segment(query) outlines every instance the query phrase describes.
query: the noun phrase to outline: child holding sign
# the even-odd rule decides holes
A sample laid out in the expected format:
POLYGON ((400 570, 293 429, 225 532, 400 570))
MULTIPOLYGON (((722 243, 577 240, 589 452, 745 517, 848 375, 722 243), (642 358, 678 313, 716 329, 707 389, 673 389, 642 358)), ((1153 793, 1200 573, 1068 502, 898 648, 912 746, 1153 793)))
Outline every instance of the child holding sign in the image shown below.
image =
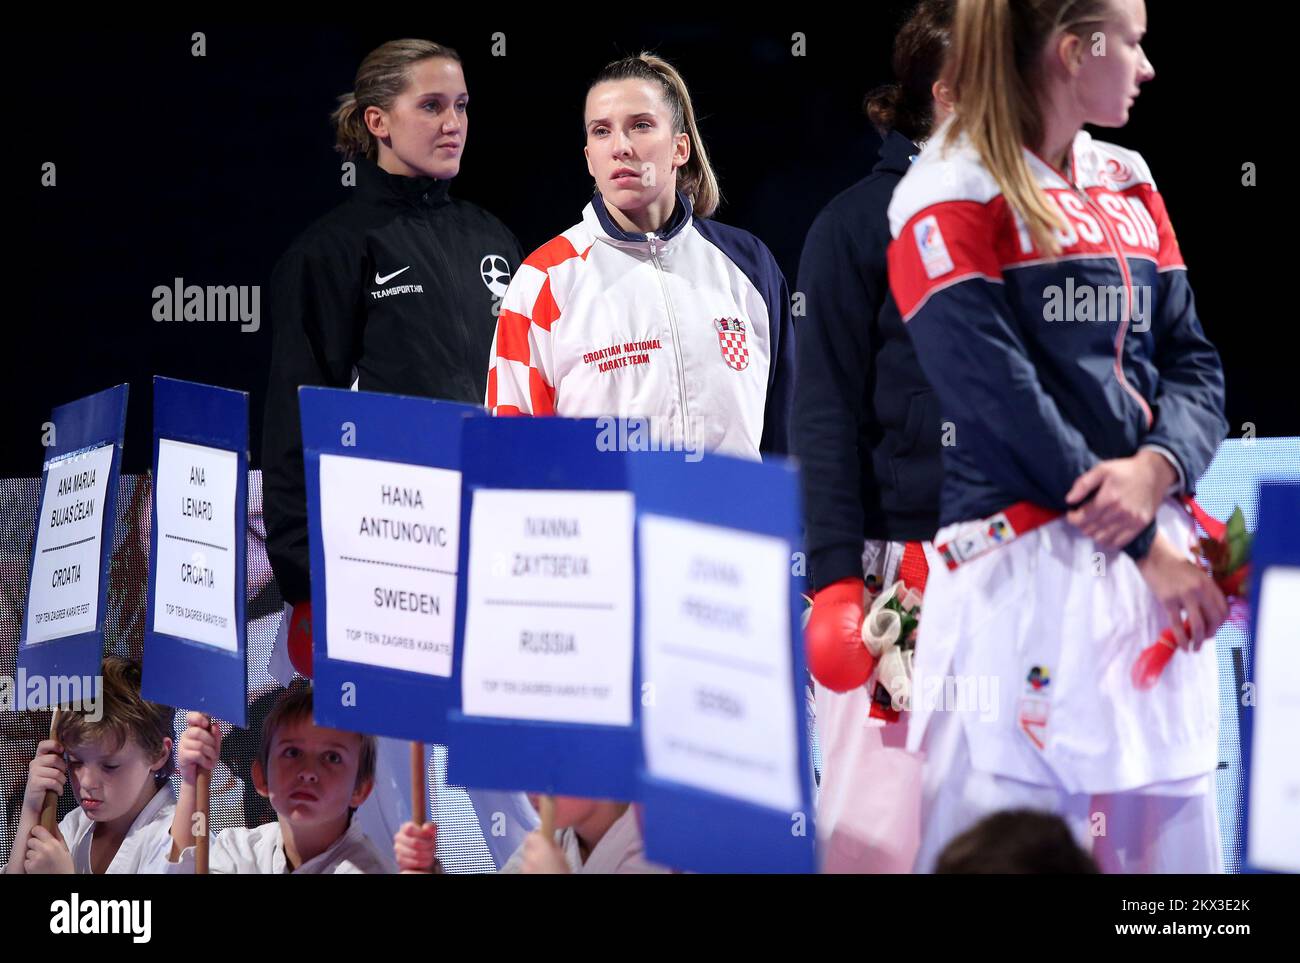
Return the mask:
POLYGON ((99 703, 89 712, 62 712, 53 738, 41 741, 30 765, 23 809, 6 873, 99 873, 130 874, 147 871, 165 855, 174 803, 168 779, 172 769, 172 708, 141 699, 139 664, 112 656, 104 660, 99 703), (68 774, 79 805, 59 823, 57 836, 39 823, 47 793, 61 794, 68 774))
MULTIPOLYGON (((502 873, 544 874, 559 873, 603 874, 646 874, 665 873, 669 871, 645 860, 643 843, 633 807, 626 803, 557 795, 554 799, 554 826, 561 831, 556 839, 548 840, 541 830, 532 832, 501 869, 502 873)), ((407 821, 394 837, 394 853, 401 871, 423 873, 441 871, 436 859, 436 824, 428 823, 421 826, 407 821)), ((539 808, 539 795, 528 794, 534 808, 539 808)))
MULTIPOLYGON (((264 722, 259 753, 252 767, 254 785, 276 810, 277 820, 255 828, 232 827, 215 836, 210 847, 211 873, 291 873, 330 874, 391 872, 391 866, 351 817, 374 788, 375 737, 316 726, 312 721, 312 689, 297 681, 284 694, 264 722)), ((191 712, 177 754, 184 781, 171 827, 173 845, 165 860, 166 872, 194 872, 195 830, 206 833, 207 827, 194 825, 196 768, 213 768, 220 756, 221 734, 215 725, 208 728, 202 715, 191 712)))

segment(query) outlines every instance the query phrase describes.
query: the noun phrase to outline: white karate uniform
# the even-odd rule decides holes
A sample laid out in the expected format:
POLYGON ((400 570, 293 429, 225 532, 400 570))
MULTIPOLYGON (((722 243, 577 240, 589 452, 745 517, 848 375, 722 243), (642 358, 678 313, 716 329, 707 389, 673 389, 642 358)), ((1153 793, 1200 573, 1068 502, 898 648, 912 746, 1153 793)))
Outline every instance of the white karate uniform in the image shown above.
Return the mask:
MULTIPOLYGON (((897 722, 889 723, 870 717, 871 695, 878 679, 874 673, 865 685, 844 693, 832 692, 819 684, 815 686, 815 724, 823 763, 817 798, 816 825, 821 872, 826 873, 908 873, 912 868, 919 843, 922 760, 918 755, 905 749, 910 713, 904 712, 897 722)), ((869 541, 864 546, 863 569, 887 589, 897 579, 904 543, 869 541)))
MULTIPOLYGON (((1212 794, 1218 739, 1218 681, 1213 639, 1198 652, 1177 651, 1153 689, 1135 688, 1129 674, 1140 653, 1157 640, 1168 619, 1131 559, 1121 552, 1107 552, 1059 518, 950 571, 933 550, 918 639, 908 748, 925 753, 921 845, 915 868, 928 872, 946 843, 989 813, 1024 806, 1061 814, 1106 871, 1221 872, 1216 808, 1212 794)), ((1159 529, 1176 545, 1190 546, 1194 527, 1185 510, 1170 499, 1157 511, 1159 529)), ((935 537, 941 544, 958 528, 951 525, 935 537)))
MULTIPOLYGON (((537 818, 524 793, 443 786, 433 788, 433 815, 436 821, 441 807, 458 805, 457 792, 464 791, 478 821, 483 841, 495 867, 500 868, 537 824, 537 818)), ((402 824, 411 817, 409 741, 379 737, 374 790, 355 815, 372 837, 392 839, 402 824)), ((286 603, 266 671, 278 684, 288 687, 296 672, 288 656, 287 634, 292 607, 286 603)))
MULTIPOLYGON (((105 874, 131 874, 161 872, 160 857, 164 860, 171 847, 170 830, 175 804, 170 784, 164 784, 156 793, 136 817, 106 870, 105 874)), ((95 823, 79 805, 64 817, 59 824, 60 831, 72 857, 75 872, 79 874, 91 874, 91 848, 95 823)))
MULTIPOLYGON (((579 874, 659 874, 671 872, 668 868, 647 861, 644 856, 644 844, 637 824, 634 810, 629 806, 626 812, 615 821, 590 853, 585 863, 581 859, 580 846, 576 833, 571 827, 557 833, 557 842, 572 872, 579 874)), ((521 872, 523 861, 522 845, 510 858, 500 872, 513 874, 521 872)))
MULTIPOLYGON (((273 821, 255 828, 231 827, 213 836, 209 845, 209 873, 214 874, 282 874, 289 872, 279 822, 273 821)), ((305 862, 292 872, 299 874, 387 874, 396 872, 396 865, 363 832, 359 823, 353 820, 346 831, 324 852, 305 862)), ((194 873, 195 847, 189 847, 182 851, 178 862, 172 862, 164 856, 164 871, 171 874, 194 873)))

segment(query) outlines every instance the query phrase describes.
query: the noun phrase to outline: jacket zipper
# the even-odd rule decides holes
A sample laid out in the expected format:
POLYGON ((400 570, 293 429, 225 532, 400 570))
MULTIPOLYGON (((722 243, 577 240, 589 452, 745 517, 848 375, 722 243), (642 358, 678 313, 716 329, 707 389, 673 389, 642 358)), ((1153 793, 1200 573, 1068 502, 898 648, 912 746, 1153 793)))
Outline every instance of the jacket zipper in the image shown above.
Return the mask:
POLYGON ((684 379, 684 361, 681 349, 679 333, 672 305, 663 275, 663 270, 658 254, 657 239, 654 233, 650 232, 646 236, 650 249, 651 258, 656 270, 667 311, 677 363, 679 392, 683 416, 683 430, 684 448, 691 450, 691 423, 684 379))
POLYGON ((1092 200, 1088 194, 1071 184, 1071 189, 1098 217, 1098 221, 1118 262, 1124 283, 1126 312, 1121 322, 1119 333, 1116 339, 1115 364, 1114 368, 1117 379, 1121 385, 1138 403, 1143 411, 1148 430, 1153 422, 1153 416, 1147 401, 1127 381, 1122 368, 1122 353, 1128 327, 1133 312, 1134 294, 1131 273, 1121 246, 1112 232, 1104 212, 1092 200))
MULTIPOLYGON (((430 234, 446 287, 450 289, 447 293, 449 299, 454 298, 456 303, 462 305, 468 303, 468 299, 463 298, 456 275, 452 271, 440 237, 433 220, 433 211, 424 201, 428 194, 421 198, 422 218, 430 234)), ((458 327, 454 335, 459 342, 457 348, 465 366, 463 370, 471 372, 476 361, 471 356, 469 343, 470 339, 468 323, 464 318, 457 317, 452 319, 452 324, 458 327)), ((437 326, 435 317, 434 331, 437 326)))

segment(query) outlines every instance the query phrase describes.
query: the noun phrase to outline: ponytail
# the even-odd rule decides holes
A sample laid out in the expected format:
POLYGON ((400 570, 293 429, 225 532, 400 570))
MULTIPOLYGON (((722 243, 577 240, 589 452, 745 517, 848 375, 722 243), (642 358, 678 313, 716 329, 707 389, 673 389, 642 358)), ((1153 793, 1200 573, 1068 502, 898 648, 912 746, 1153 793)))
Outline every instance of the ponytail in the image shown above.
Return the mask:
POLYGON ((1063 227, 1062 215, 1037 184, 1023 150, 1026 145, 1036 149, 1043 137, 1043 119, 1034 91, 1038 85, 1038 63, 1045 46, 1059 30, 1073 30, 1085 22, 1103 19, 1107 0, 958 0, 948 71, 957 109, 945 141, 950 145, 965 133, 1012 209, 1022 218, 1037 248, 1053 257, 1061 251, 1054 232, 1063 227))
POLYGON ((704 218, 712 215, 721 203, 721 192, 716 175, 710 163, 704 141, 700 135, 689 90, 679 72, 666 60, 647 52, 608 64, 589 85, 589 90, 602 82, 630 79, 646 80, 659 85, 672 117, 674 134, 686 133, 690 146, 689 160, 678 170, 678 187, 691 201, 694 214, 704 218))
POLYGON ((918 143, 929 137, 934 122, 932 86, 940 77, 949 45, 955 0, 920 0, 896 36, 893 55, 893 70, 896 82, 875 88, 864 99, 863 110, 883 139, 892 129, 918 143))
POLYGON ((346 158, 352 158, 359 155, 372 156, 375 150, 374 138, 366 126, 355 95, 351 92, 338 97, 339 105, 330 117, 335 129, 336 144, 334 148, 346 158))

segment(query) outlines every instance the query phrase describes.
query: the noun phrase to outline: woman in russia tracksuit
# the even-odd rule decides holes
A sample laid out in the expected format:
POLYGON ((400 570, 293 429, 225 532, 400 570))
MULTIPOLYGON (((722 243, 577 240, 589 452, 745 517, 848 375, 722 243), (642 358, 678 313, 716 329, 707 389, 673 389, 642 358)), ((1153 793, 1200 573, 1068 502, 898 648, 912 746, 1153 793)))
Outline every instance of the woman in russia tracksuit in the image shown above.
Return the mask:
POLYGON ((1176 496, 1188 496, 1226 432, 1221 364, 1201 328, 1177 240, 1145 160, 1135 152, 1093 139, 1082 126, 1121 127, 1152 68, 1141 47, 1147 19, 1142 0, 959 0, 947 70, 955 96, 955 117, 914 164, 891 200, 890 284, 921 364, 955 430, 955 444, 945 448, 941 512, 921 622, 909 746, 925 751, 920 869, 929 869, 947 841, 995 809, 1034 808, 1062 815, 1105 872, 1214 872, 1221 866, 1213 784, 1218 742, 1218 679, 1212 636, 1226 614, 1225 599, 1192 555, 1193 522, 1176 496), (1153 689, 1140 691, 1131 679, 1132 665, 1168 624, 1182 645, 1153 689))
POLYGON ((499 318, 488 374, 487 405, 496 414, 635 417, 647 419, 657 446, 758 458, 761 452, 785 453, 794 355, 786 283, 767 246, 747 232, 708 220, 720 200, 717 184, 698 131, 688 90, 674 67, 656 56, 641 54, 608 65, 590 85, 585 106, 586 160, 597 190, 577 223, 527 257, 509 286, 499 318))

